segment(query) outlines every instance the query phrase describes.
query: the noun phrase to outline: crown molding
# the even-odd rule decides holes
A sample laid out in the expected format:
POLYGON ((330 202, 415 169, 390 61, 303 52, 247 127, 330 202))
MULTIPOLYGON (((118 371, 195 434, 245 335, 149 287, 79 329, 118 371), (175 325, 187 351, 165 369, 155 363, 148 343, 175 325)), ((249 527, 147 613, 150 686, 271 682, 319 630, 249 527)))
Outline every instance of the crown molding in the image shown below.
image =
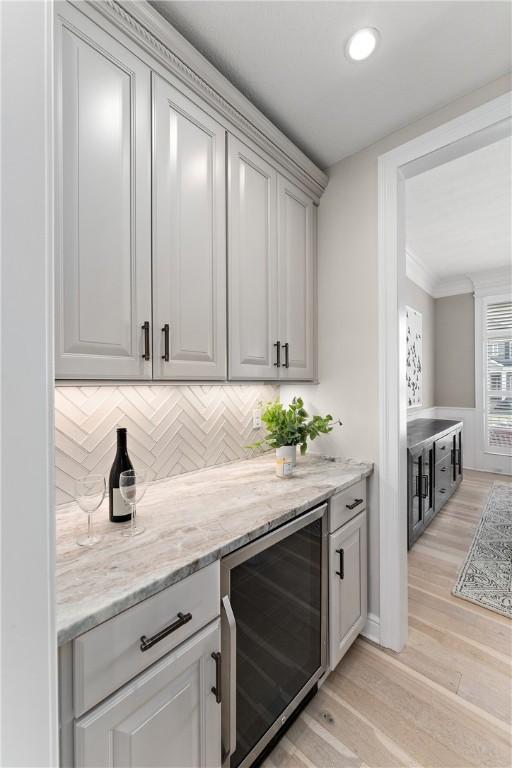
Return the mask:
POLYGON ((435 284, 432 294, 431 294, 435 299, 449 296, 471 293, 473 292, 473 284, 470 278, 466 275, 456 275, 438 279, 435 284))
MULTIPOLYGON (((171 25, 144 0, 87 0, 87 4, 107 19, 186 85, 192 91, 224 117, 268 155, 296 177, 318 200, 328 184, 328 175, 319 168, 268 119, 171 25)), ((73 4, 83 11, 84 2, 72 0, 73 4)))
POLYGON ((408 247, 406 250, 406 274, 409 279, 430 295, 433 296, 433 291, 436 284, 436 276, 427 266, 422 259, 414 254, 408 247))
POLYGON ((501 293, 512 292, 512 266, 508 266, 443 277, 439 277, 431 270, 427 266, 424 261, 413 253, 410 249, 406 249, 406 274, 408 278, 435 299, 450 296, 472 293, 476 296, 483 296, 501 293))
POLYGON ((498 293, 512 293, 512 266, 506 266, 504 267, 470 273, 468 275, 472 282, 475 297, 491 295, 498 293))

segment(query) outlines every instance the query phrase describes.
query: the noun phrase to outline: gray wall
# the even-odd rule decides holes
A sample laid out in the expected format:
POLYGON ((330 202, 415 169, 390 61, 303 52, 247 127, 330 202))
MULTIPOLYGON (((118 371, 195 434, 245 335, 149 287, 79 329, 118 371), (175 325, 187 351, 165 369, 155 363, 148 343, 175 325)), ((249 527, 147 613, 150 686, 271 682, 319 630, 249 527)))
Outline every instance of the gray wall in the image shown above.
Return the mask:
POLYGON ((440 298, 435 301, 435 406, 475 407, 475 349, 474 326, 474 299, 472 293, 440 298))
POLYGON ((369 612, 379 616, 379 543, 378 474, 378 292, 377 269, 378 213, 378 156, 510 90, 511 78, 505 76, 394 133, 366 149, 343 160, 329 169, 329 185, 320 202, 318 224, 318 323, 319 327, 318 358, 319 385, 281 386, 281 397, 284 402, 295 394, 303 393, 307 405, 314 412, 329 412, 343 419, 343 427, 315 442, 314 451, 363 458, 376 462, 376 471, 370 484, 369 516, 369 612))
MULTIPOLYGON (((435 358, 434 347, 435 325, 435 300, 426 292, 412 281, 406 277, 405 295, 406 299, 406 304, 422 314, 422 329, 423 333, 422 346, 422 370, 423 374, 422 381, 422 408, 429 408, 436 405, 434 392, 435 388, 435 358)), ((418 412, 420 408, 411 408, 410 413, 418 412)))

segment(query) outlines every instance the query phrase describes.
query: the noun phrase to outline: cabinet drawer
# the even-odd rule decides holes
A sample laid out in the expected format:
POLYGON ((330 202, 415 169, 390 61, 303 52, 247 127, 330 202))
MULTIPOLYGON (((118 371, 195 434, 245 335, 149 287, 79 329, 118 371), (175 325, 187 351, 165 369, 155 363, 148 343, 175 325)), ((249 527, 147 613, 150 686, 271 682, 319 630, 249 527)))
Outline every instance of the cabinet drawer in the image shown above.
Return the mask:
POLYGON ((77 638, 73 644, 73 680, 75 717, 79 716, 145 669, 219 615, 220 605, 220 590, 219 561, 210 565, 93 629, 77 638), (141 651, 141 636, 150 638, 179 620, 178 613, 190 618, 145 651, 141 651))
POLYGON ((348 488, 336 494, 330 499, 329 510, 329 533, 333 532, 346 523, 366 508, 366 480, 361 480, 348 488))
POLYGON ((436 463, 442 461, 451 456, 451 451, 453 447, 453 439, 456 432, 452 432, 447 435, 435 441, 435 457, 436 463))
POLYGON ((453 467, 450 453, 444 459, 436 464, 435 473, 435 505, 437 511, 451 495, 453 488, 453 467))

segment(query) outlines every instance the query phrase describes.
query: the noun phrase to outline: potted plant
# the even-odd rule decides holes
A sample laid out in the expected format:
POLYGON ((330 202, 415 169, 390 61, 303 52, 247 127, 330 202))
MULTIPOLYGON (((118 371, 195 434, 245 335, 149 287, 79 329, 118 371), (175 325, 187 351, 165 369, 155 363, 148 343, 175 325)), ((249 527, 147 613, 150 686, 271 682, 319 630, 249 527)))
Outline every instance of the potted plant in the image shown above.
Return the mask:
POLYGON ((296 466, 296 446, 300 446, 301 456, 307 452, 307 440, 313 440, 320 434, 330 433, 336 424, 341 424, 340 420, 334 420, 330 413, 323 417, 317 415, 310 417, 305 409, 302 398, 294 397, 291 403, 286 407, 278 401, 268 403, 264 408, 261 418, 267 429, 267 434, 264 439, 255 443, 251 447, 270 447, 276 449, 277 458, 291 457, 293 466, 296 466))

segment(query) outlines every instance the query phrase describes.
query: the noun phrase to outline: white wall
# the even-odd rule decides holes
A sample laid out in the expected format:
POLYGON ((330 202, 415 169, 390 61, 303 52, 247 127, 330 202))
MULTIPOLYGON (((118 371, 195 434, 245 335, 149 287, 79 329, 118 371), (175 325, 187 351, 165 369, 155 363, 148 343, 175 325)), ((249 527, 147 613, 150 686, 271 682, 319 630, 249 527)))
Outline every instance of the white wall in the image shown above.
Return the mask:
POLYGON ((281 397, 284 402, 295 394, 304 393, 306 404, 315 412, 330 412, 342 419, 344 426, 316 443, 314 449, 334 454, 364 458, 375 461, 377 470, 371 483, 369 533, 369 612, 374 615, 379 614, 379 542, 377 494, 378 470, 378 400, 377 247, 377 187, 379 155, 448 121, 508 91, 512 86, 511 78, 506 76, 394 133, 368 148, 346 159, 329 169, 330 182, 319 206, 318 228, 319 232, 318 261, 319 302, 319 385, 281 386, 281 397))
POLYGON ((0 445, 1 629, 1 664, 0 764, 4 766, 56 766, 57 760, 56 639, 54 609, 53 377, 52 316, 50 298, 52 251, 51 177, 53 173, 51 123, 51 62, 52 6, 49 2, 0 2, 1 141, 0 382, 1 441, 0 445))

